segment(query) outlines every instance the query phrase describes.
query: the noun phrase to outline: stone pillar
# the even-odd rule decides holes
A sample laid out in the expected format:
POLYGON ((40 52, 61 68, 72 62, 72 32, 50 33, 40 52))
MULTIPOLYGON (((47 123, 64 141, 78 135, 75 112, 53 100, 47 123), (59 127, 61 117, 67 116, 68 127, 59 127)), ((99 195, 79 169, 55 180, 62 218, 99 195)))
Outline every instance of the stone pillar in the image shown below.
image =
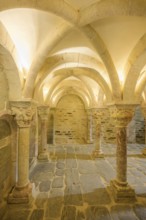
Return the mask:
POLYGON ((38 160, 39 160, 43 161, 48 160, 48 156, 47 143, 47 129, 48 117, 48 113, 49 107, 47 106, 39 106, 38 109, 38 115, 40 116, 41 124, 41 143, 38 150, 38 160))
POLYGON ((93 143, 92 134, 92 128, 93 130, 92 123, 92 110, 91 109, 87 109, 87 143, 89 144, 93 143))
POLYGON ((35 112, 35 108, 31 101, 15 101, 10 103, 12 111, 12 116, 13 114, 16 121, 18 130, 18 148, 17 169, 17 181, 15 186, 11 193, 9 194, 8 199, 8 203, 28 203, 31 195, 31 191, 32 189, 31 185, 29 181, 29 135, 30 131, 29 130, 31 123, 32 117, 35 112))
POLYGON ((110 107, 110 111, 111 119, 113 119, 116 127, 116 139, 117 143, 116 162, 116 178, 115 180, 111 180, 111 184, 110 185, 116 202, 128 202, 134 200, 135 200, 135 194, 134 189, 131 188, 127 182, 127 141, 126 128, 128 124, 131 120, 134 114, 134 106, 130 105, 115 105, 110 107))
POLYGON ((103 152, 101 150, 101 125, 102 113, 103 109, 101 108, 97 108, 99 109, 93 109, 93 118, 95 125, 95 148, 92 154, 93 157, 96 158, 103 158, 104 156, 103 152))
POLYGON ((55 116, 56 108, 54 107, 55 108, 51 108, 51 112, 53 116, 53 145, 55 145, 55 116))
MULTIPOLYGON (((141 108, 144 119, 145 123, 145 145, 146 143, 146 106, 142 106, 141 108)), ((142 151, 142 153, 145 157, 146 155, 146 149, 145 147, 142 151)))

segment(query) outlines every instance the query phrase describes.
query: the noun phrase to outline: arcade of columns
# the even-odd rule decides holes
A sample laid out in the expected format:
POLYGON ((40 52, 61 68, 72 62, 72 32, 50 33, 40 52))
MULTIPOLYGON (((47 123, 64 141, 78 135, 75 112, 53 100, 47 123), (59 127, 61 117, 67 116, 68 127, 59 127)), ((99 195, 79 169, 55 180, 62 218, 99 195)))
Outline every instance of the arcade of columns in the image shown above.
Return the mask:
MULTIPOLYGON (((39 106, 38 108, 36 103, 32 101, 14 101, 10 103, 12 114, 17 124, 18 132, 18 159, 17 163, 18 167, 17 172, 17 178, 15 186, 11 192, 8 197, 8 203, 28 203, 31 196, 32 189, 32 185, 29 180, 29 130, 33 116, 37 111, 37 113, 41 120, 41 144, 38 150, 38 160, 43 161, 49 160, 49 157, 47 149, 47 128, 48 120, 49 106, 39 106)), ((128 105, 119 104, 115 105, 106 106, 109 110, 111 119, 113 120, 116 128, 116 140, 117 145, 116 156, 116 176, 114 180, 111 180, 110 189, 116 202, 131 201, 135 200, 135 194, 134 189, 131 188, 127 181, 127 157, 126 128, 128 124, 131 120, 133 116, 136 105, 128 105)), ((105 157, 101 150, 101 143, 100 139, 101 133, 101 122, 103 115, 103 113, 106 108, 105 108, 100 108, 87 110, 88 126, 87 142, 90 144, 93 143, 92 134, 92 126, 94 120, 96 131, 96 135, 94 143, 95 145, 95 149, 93 152, 93 158, 105 157)), ((142 106, 142 110, 145 120, 146 118, 146 107, 142 106)), ((145 153, 145 149, 143 153, 145 153)))

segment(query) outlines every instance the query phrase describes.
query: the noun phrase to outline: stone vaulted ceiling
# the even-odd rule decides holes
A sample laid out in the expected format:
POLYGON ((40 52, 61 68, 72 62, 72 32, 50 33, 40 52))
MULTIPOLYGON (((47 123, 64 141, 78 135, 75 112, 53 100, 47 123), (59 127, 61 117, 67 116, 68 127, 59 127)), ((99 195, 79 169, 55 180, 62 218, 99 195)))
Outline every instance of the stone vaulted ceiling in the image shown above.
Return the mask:
POLYGON ((146 34, 146 0, 140 0, 64 0, 40 0, 10 0, 4 1, 0 0, 0 68, 2 73, 0 77, 1 83, 1 92, 3 91, 3 99, 0 101, 27 98, 33 98, 41 103, 49 104, 51 106, 55 106, 61 97, 67 94, 73 93, 79 96, 83 100, 86 107, 94 107, 106 103, 116 102, 129 103, 144 102, 146 98, 146 34))

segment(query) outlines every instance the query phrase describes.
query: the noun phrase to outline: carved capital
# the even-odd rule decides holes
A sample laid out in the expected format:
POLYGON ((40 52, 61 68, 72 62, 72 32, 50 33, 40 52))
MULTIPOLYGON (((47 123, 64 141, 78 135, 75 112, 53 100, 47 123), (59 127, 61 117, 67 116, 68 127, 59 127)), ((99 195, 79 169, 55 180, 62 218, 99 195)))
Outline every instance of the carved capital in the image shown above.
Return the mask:
POLYGON ((135 106, 131 105, 113 105, 115 106, 110 106, 110 115, 112 119, 113 119, 116 126, 119 127, 126 127, 131 120, 134 114, 135 106))
POLYGON ((49 107, 50 106, 39 106, 38 109, 38 115, 40 116, 41 120, 47 120, 48 119, 49 107))
POLYGON ((12 114, 14 117, 16 121, 18 126, 21 127, 29 127, 33 116, 35 112, 35 105, 30 101, 14 101, 10 102, 10 103, 12 114))

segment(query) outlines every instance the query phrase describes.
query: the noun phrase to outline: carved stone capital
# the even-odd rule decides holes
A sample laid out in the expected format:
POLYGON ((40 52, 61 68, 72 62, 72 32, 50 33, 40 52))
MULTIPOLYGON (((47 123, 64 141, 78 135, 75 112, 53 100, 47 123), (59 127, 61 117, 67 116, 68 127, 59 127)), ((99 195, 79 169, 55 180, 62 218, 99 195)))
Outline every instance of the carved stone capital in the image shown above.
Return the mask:
POLYGON ((12 114, 14 117, 16 121, 18 126, 21 127, 29 127, 33 116, 35 112, 35 105, 30 101, 11 101, 10 103, 12 114))
POLYGON ((113 119, 116 126, 117 127, 126 127, 131 120, 134 114, 135 106, 136 105, 114 105, 109 107, 110 113, 111 118, 113 119))
POLYGON ((38 109, 38 115, 40 116, 41 120, 47 120, 48 119, 49 107, 50 106, 39 106, 38 109))

